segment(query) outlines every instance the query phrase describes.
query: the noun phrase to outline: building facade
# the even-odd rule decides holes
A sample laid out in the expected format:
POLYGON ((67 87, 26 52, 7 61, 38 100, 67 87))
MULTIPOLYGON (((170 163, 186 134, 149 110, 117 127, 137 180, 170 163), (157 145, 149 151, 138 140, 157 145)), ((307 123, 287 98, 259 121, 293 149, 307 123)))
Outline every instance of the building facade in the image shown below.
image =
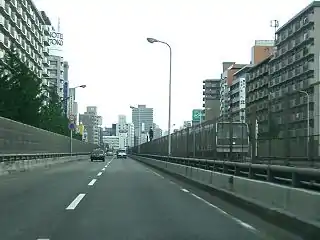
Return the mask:
POLYGON ((99 145, 101 136, 100 128, 102 124, 102 117, 97 115, 97 107, 95 106, 89 106, 88 105, 87 110, 84 114, 80 114, 79 116, 79 120, 84 126, 87 132, 87 134, 88 142, 93 143, 99 145))
POLYGON ((248 70, 254 65, 247 65, 238 71, 234 73, 232 83, 230 87, 230 110, 232 121, 237 121, 246 122, 245 114, 246 115, 245 109, 246 107, 246 83, 248 76, 248 70))
POLYGON ((135 131, 135 145, 138 145, 145 141, 143 140, 142 142, 142 138, 146 140, 145 134, 146 136, 150 128, 152 128, 153 124, 153 108, 147 108, 146 105, 138 105, 138 107, 132 109, 132 121, 134 125, 135 131), (139 135, 139 128, 141 132, 140 133, 139 135), (139 138, 140 135, 140 140, 139 138))
POLYGON ((245 64, 237 64, 234 62, 224 62, 222 63, 223 67, 223 73, 221 74, 220 89, 220 116, 224 119, 229 119, 231 116, 230 108, 231 106, 230 86, 232 85, 233 77, 234 73, 238 71, 245 66, 247 65, 245 64))
POLYGON ((153 132, 154 136, 153 134, 153 139, 156 139, 162 137, 162 130, 158 125, 154 123, 153 126, 153 132))
MULTIPOLYGON (((21 60, 40 78, 48 76, 47 70, 48 62, 47 57, 49 53, 48 47, 49 45, 49 40, 46 34, 48 30, 45 26, 44 20, 41 14, 31 0, 26 0, 21 1, 13 0, 0 0, 0 58, 4 56, 4 53, 14 47, 16 52, 21 60)), ((46 82, 44 82, 45 86, 46 82)))
POLYGON ((207 79, 203 81, 203 90, 204 88, 203 95, 204 119, 205 121, 219 117, 220 113, 220 83, 221 79, 207 79))
POLYGON ((307 143, 310 135, 316 135, 316 137, 310 139, 313 154, 319 154, 320 148, 318 137, 320 130, 320 123, 319 119, 320 109, 320 87, 319 83, 320 45, 318 41, 320 38, 320 2, 316 1, 309 5, 276 31, 276 38, 275 42, 276 50, 273 57, 270 61, 269 74, 270 74, 269 91, 269 100, 272 106, 271 111, 280 129, 279 136, 287 139, 286 154, 304 154, 305 157, 308 148, 307 143), (311 115, 308 118, 308 109, 311 115), (307 125, 308 119, 310 120, 309 125, 307 125))
POLYGON ((119 137, 117 136, 103 136, 103 143, 108 146, 110 150, 118 150, 119 148, 119 137))

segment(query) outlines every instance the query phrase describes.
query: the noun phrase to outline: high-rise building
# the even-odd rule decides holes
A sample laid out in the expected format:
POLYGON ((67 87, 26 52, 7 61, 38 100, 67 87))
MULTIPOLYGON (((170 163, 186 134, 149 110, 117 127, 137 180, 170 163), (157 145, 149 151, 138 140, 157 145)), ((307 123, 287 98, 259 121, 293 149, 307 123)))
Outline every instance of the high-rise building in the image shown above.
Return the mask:
MULTIPOLYGON (((269 100, 271 103, 271 114, 281 130, 278 136, 287 138, 292 137, 291 142, 291 146, 306 146, 307 138, 305 137, 303 142, 295 141, 296 137, 308 136, 308 130, 310 135, 319 135, 320 131, 320 89, 319 85, 320 79, 319 67, 320 51, 320 1, 315 1, 310 4, 277 30, 275 43, 276 49, 273 58, 270 59, 269 66, 269 100), (308 127, 308 108, 310 111, 310 121, 309 123, 310 129, 308 127), (310 102, 307 101, 308 97, 310 102)), ((298 148, 293 147, 292 152, 298 148)), ((319 146, 314 147, 318 150, 319 146)))
POLYGON ((219 117, 220 113, 220 83, 221 79, 207 79, 203 81, 203 90, 204 88, 203 95, 204 119, 205 121, 219 117))
POLYGON ((134 125, 135 131, 135 145, 139 145, 140 144, 147 139, 144 135, 147 135, 150 128, 152 128, 153 124, 153 108, 147 108, 146 105, 138 105, 138 107, 132 109, 132 121, 134 125), (140 133, 139 135, 139 128, 141 132, 140 133), (144 139, 142 142, 142 138, 144 139), (140 140, 139 138, 140 135, 140 140))
POLYGON ((40 78, 47 75, 47 69, 46 69, 48 62, 46 58, 49 52, 48 48, 49 44, 49 39, 45 34, 49 30, 44 26, 45 22, 41 14, 31 0, 18 1, 14 0, 0 0, 0 24, 2 27, 0 31, 0 58, 4 56, 4 53, 13 47, 15 48, 16 52, 22 61, 40 78))
POLYGON ((249 74, 248 72, 252 67, 257 66, 261 63, 266 59, 272 55, 274 47, 274 40, 256 40, 254 45, 251 51, 252 55, 251 64, 245 66, 233 74, 233 79, 230 88, 230 110, 231 118, 235 121, 239 121, 246 122, 246 114, 245 110, 246 106, 246 83, 248 79, 249 74))
POLYGON ((126 116, 124 115, 119 115, 118 118, 118 122, 116 128, 116 135, 118 136, 119 140, 119 149, 125 149, 128 145, 127 140, 128 142, 128 131, 127 127, 126 116))
POLYGON ((100 143, 100 139, 101 135, 100 128, 102 124, 102 117, 97 115, 97 107, 95 106, 89 106, 88 105, 87 110, 84 114, 80 114, 79 116, 79 120, 84 126, 87 132, 87 134, 88 142, 93 143, 99 145, 100 143))

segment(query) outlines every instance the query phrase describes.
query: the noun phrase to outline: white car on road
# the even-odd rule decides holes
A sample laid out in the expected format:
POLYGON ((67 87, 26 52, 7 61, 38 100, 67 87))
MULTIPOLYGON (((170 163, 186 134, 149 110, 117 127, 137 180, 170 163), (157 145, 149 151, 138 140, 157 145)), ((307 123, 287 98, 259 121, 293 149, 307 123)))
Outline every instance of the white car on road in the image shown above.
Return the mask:
POLYGON ((127 158, 127 155, 126 150, 118 150, 117 154, 117 158, 127 158))

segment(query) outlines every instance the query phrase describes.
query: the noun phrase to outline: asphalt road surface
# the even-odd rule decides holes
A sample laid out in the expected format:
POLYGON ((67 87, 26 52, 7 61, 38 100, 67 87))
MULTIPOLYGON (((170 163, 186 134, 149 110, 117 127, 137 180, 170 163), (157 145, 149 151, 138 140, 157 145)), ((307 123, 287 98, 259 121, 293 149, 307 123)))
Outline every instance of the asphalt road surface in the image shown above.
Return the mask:
POLYGON ((299 239, 276 227, 264 222, 260 219, 206 194, 202 191, 149 168, 131 159, 114 159, 110 157, 104 162, 97 162, 83 161, 61 164, 48 169, 40 169, 29 172, 10 175, 0 177, 0 239, 7 240, 34 240, 39 239, 62 240, 120 240, 124 239, 133 240, 181 240, 213 239, 218 240, 247 240, 274 239, 285 240, 299 239))

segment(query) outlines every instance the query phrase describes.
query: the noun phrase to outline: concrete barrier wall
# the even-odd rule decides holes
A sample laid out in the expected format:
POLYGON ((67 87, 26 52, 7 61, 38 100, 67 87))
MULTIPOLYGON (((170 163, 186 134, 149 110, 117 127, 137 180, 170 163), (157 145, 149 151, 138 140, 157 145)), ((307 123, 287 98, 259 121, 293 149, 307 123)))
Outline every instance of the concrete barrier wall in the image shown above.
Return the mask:
MULTIPOLYGON (((69 137, 57 134, 44 130, 14 121, 4 118, 0 117, 0 154, 20 154, 43 153, 65 153, 70 151, 70 139, 69 137)), ((73 152, 89 152, 93 149, 97 147, 96 145, 73 139, 73 152)))
POLYGON ((76 156, 72 156, 56 157, 40 159, 25 160, 15 161, 10 161, 0 162, 0 176, 9 174, 17 172, 23 172, 28 171, 39 168, 46 168, 56 164, 59 164, 74 161, 81 161, 88 160, 89 162, 89 155, 80 155, 76 156))
POLYGON ((178 164, 170 163, 158 160, 142 157, 133 156, 133 158, 145 163, 165 170, 172 173, 177 174, 197 182, 220 190, 251 203, 286 215, 320 228, 320 193, 307 190, 288 187, 267 182, 259 181, 211 171, 178 164))

